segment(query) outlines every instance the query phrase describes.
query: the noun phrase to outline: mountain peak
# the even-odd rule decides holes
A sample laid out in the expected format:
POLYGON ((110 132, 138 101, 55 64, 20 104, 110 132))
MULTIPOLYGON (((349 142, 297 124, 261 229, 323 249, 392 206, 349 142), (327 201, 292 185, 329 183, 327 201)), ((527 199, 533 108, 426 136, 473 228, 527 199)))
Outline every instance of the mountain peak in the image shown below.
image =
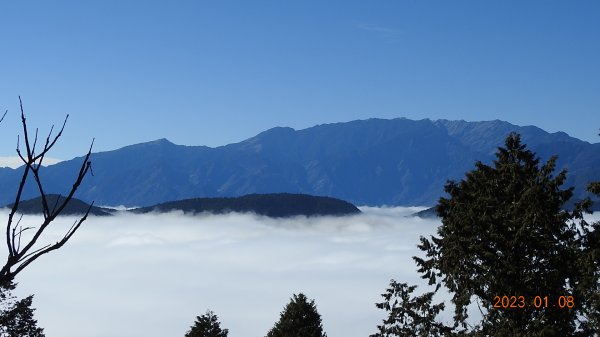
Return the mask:
POLYGON ((156 140, 148 142, 148 144, 157 145, 175 145, 175 144, 169 141, 169 140, 165 138, 161 138, 156 140))
POLYGON ((161 139, 128 145, 116 150, 110 151, 106 151, 103 153, 110 153, 116 151, 124 150, 128 151, 132 150, 147 149, 145 150, 152 149, 153 151, 157 148, 168 148, 178 146, 165 138, 161 138, 161 139))
POLYGON ((126 147, 154 147, 158 146, 160 147, 169 146, 173 146, 177 145, 165 138, 161 138, 161 139, 135 144, 126 147))
POLYGON ((281 127, 277 126, 279 127, 274 127, 262 132, 258 135, 256 136, 274 135, 278 135, 289 134, 295 132, 296 130, 290 127, 281 127))
POLYGON ((258 141, 262 141, 277 140, 283 137, 287 137, 294 134, 296 130, 290 127, 275 127, 262 132, 255 136, 245 141, 246 142, 253 143, 258 141))

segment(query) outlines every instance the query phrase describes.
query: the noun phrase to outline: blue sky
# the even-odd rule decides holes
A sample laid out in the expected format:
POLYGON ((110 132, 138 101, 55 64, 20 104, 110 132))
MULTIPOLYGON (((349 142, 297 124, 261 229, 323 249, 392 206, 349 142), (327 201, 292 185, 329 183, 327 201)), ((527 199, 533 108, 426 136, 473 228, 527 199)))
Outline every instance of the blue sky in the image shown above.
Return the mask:
POLYGON ((553 132, 558 130, 591 142, 599 142, 600 110, 600 1, 192 1, 13 1, 0 3, 0 108, 10 113, 0 127, 0 155, 13 155, 18 125, 18 95, 22 96, 31 126, 46 132, 51 124, 60 124, 66 113, 71 115, 63 140, 51 155, 64 159, 83 154, 94 136, 97 152, 165 137, 177 144, 217 146, 240 141, 274 126, 289 126, 298 129, 318 124, 376 117, 385 118, 490 120, 500 119, 521 125, 536 125, 553 132))

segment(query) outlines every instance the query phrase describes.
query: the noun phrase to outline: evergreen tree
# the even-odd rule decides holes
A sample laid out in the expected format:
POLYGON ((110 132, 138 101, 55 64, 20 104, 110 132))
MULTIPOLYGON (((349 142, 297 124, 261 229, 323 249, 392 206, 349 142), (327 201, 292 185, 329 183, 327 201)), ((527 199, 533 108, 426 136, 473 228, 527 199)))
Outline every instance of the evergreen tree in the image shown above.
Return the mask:
MULTIPOLYGON (((577 262, 577 266, 583 271, 578 287, 575 290, 578 298, 581 298, 581 315, 585 318, 582 322, 582 329, 589 335, 596 333, 596 337, 600 332, 600 220, 588 226, 582 226, 583 235, 581 241, 581 255, 577 262)), ((587 189, 597 197, 600 196, 600 182, 592 182, 587 189)), ((591 200, 586 200, 587 204, 584 205, 584 209, 591 204, 591 200)))
POLYGON ((303 293, 294 296, 281 313, 279 321, 275 325, 268 333, 266 337, 327 337, 323 330, 320 314, 318 312, 314 300, 309 301, 303 293))
POLYGON ((221 329, 219 321, 217 316, 212 311, 208 310, 205 314, 201 316, 197 316, 194 325, 190 329, 185 335, 185 337, 227 337, 228 333, 228 329, 221 329))
POLYGON ((435 318, 443 304, 431 305, 432 292, 412 299, 406 291, 415 289, 404 284, 389 289, 383 297, 387 300, 379 306, 385 308, 394 308, 406 318, 425 313, 426 320, 418 321, 403 319, 381 327, 378 336, 406 336, 393 331, 403 328, 415 335, 424 336, 431 330, 431 335, 460 336, 593 336, 595 328, 592 321, 598 312, 591 295, 597 290, 599 269, 597 249, 599 231, 582 220, 582 212, 589 206, 582 202, 573 212, 565 211, 566 205, 572 195, 572 188, 561 188, 566 178, 566 171, 554 175, 556 156, 541 166, 539 159, 521 143, 520 135, 512 134, 507 137, 504 148, 499 148, 492 167, 477 161, 475 169, 459 182, 450 181, 444 188, 450 197, 440 199, 436 210, 443 221, 436 237, 422 238, 419 248, 426 253, 426 258, 414 258, 423 277, 438 289, 443 285, 450 291, 454 308, 454 323, 448 327, 436 322, 435 318), (474 304, 481 309, 482 319, 478 324, 467 323, 468 315, 467 306, 474 304), (505 295, 509 300, 513 295, 515 308, 494 308, 505 295), (571 308, 559 308, 560 304, 574 306, 571 308))
POLYGON ((14 284, 0 286, 0 337, 44 337, 43 329, 37 326, 37 322, 34 317, 34 310, 31 306, 33 297, 32 295, 17 301, 10 291, 15 288, 14 284))
POLYGON ((376 304, 377 307, 388 312, 388 318, 384 320, 382 325, 378 326, 378 333, 371 335, 371 337, 385 337, 390 336, 413 337, 417 336, 422 337, 442 337, 444 332, 449 331, 444 325, 435 321, 436 317, 444 308, 444 303, 432 305, 432 299, 435 292, 429 292, 419 296, 411 296, 417 287, 415 286, 409 286, 405 283, 399 283, 392 279, 389 289, 382 296, 386 301, 376 304))

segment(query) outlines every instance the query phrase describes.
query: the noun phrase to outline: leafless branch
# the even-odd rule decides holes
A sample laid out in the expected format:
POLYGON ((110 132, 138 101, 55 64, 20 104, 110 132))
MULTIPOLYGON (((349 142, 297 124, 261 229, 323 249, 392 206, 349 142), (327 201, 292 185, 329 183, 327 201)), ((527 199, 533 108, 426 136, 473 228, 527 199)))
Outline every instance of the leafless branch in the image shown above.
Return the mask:
MULTIPOLYGON (((22 176, 8 217, 6 229, 6 242, 8 250, 8 256, 6 262, 0 271, 0 284, 12 281, 16 275, 31 263, 41 256, 61 247, 71 238, 88 216, 93 204, 91 204, 84 215, 74 223, 59 241, 53 244, 49 244, 37 249, 33 249, 44 232, 52 222, 64 209, 72 199, 74 194, 81 184, 87 173, 92 171, 90 158, 94 140, 92 142, 73 184, 69 192, 63 200, 58 197, 52 208, 50 208, 40 175, 43 161, 46 155, 53 147, 61 136, 69 116, 67 115, 58 133, 53 137, 54 126, 52 126, 42 149, 37 154, 38 129, 36 129, 33 143, 30 142, 26 120, 22 102, 19 96, 21 120, 23 131, 23 139, 25 147, 25 154, 20 150, 20 137, 18 137, 16 152, 24 164, 22 176), (14 224, 14 217, 18 210, 25 184, 32 174, 42 202, 43 222, 37 227, 29 227, 23 228, 20 224, 22 217, 14 224), (25 231, 35 229, 32 237, 21 247, 22 235, 25 231)), ((6 111, 0 120, 0 122, 4 119, 6 111)))
POLYGON ((32 262, 41 256, 54 250, 61 248, 72 236, 79 228, 82 223, 86 220, 93 205, 93 202, 88 208, 86 212, 83 217, 76 221, 66 233, 62 239, 54 244, 46 246, 36 251, 25 256, 21 260, 23 261, 16 269, 14 273, 16 275, 32 262))
MULTIPOLYGON (((13 250, 15 250, 16 252, 17 249, 15 245, 15 238, 17 234, 16 233, 17 227, 21 227, 20 224, 21 221, 23 217, 23 214, 21 214, 21 215, 15 226, 13 228, 12 233, 13 231, 12 238, 12 244, 13 250)), ((22 232, 21 230, 20 232, 22 232)))
POLYGON ((47 248, 51 246, 52 245, 48 244, 47 245, 36 250, 32 252, 27 254, 20 259, 19 258, 19 262, 24 260, 30 256, 31 256, 37 253, 42 251, 47 248))

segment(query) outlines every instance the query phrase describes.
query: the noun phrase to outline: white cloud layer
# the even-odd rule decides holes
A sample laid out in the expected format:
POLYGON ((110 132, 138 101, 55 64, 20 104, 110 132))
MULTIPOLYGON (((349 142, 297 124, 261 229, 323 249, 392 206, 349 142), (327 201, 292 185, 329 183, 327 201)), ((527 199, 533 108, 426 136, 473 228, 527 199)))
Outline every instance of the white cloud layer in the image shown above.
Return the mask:
MULTIPOLYGON (((374 332, 385 313, 375 307, 391 278, 410 283, 425 284, 419 277, 411 257, 419 253, 416 248, 419 236, 433 234, 439 221, 405 217, 415 209, 397 208, 365 208, 362 215, 343 217, 299 218, 277 220, 245 214, 186 216, 177 212, 160 215, 121 215, 114 217, 91 217, 67 245, 35 262, 18 279, 19 285, 16 292, 21 296, 33 293, 37 317, 47 336, 81 337, 183 336, 196 317, 211 308, 218 315, 223 327, 230 328, 230 337, 264 336, 277 320, 281 311, 293 293, 303 292, 310 298, 314 298, 323 319, 324 328, 330 337, 366 336, 374 332)), ((73 222, 70 217, 56 223, 56 233, 73 222)))

